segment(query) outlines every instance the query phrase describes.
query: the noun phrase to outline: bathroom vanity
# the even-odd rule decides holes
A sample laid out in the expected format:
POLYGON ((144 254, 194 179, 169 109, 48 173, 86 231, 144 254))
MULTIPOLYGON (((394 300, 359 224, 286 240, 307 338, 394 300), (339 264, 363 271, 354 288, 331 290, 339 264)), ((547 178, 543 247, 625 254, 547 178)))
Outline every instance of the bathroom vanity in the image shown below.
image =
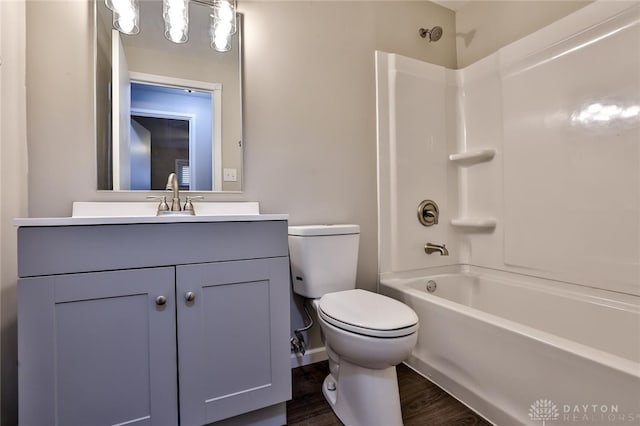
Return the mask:
POLYGON ((21 425, 135 425, 198 426, 212 423, 278 425, 286 424, 286 400, 291 398, 289 343, 290 290, 286 215, 252 215, 248 216, 18 219, 18 305, 19 413, 21 425))

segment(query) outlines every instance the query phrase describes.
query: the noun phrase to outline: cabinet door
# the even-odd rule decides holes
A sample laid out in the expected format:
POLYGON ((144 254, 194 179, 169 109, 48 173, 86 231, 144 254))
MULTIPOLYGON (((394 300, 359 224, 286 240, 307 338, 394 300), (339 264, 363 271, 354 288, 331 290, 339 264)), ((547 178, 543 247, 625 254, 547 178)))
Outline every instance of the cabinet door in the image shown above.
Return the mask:
POLYGON ((179 266, 176 273, 180 407, 181 426, 198 426, 282 402, 291 398, 291 382, 289 336, 290 329, 289 290, 290 292, 288 257, 179 266), (187 301, 191 292, 194 297, 192 301, 187 301))
POLYGON ((175 316, 175 268, 162 268, 50 276, 21 279, 18 284, 19 418, 21 426, 63 425, 68 426, 136 425, 173 426, 177 425, 177 392, 175 316), (155 299, 163 295, 167 302, 158 306, 155 299))

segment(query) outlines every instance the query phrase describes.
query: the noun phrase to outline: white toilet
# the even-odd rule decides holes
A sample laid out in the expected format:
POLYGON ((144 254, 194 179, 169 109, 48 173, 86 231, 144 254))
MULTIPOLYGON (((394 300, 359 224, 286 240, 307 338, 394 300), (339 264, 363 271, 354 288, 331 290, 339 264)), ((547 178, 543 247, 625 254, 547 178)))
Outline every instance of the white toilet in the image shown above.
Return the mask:
POLYGON ((323 384, 323 394, 336 414, 346 426, 391 426, 402 425, 402 420, 396 371, 395 366, 407 358, 417 341, 418 317, 412 309, 400 302, 385 296, 355 288, 359 239, 359 225, 312 225, 289 227, 289 243, 293 288, 295 293, 311 299, 318 315, 330 364, 330 372, 323 384))

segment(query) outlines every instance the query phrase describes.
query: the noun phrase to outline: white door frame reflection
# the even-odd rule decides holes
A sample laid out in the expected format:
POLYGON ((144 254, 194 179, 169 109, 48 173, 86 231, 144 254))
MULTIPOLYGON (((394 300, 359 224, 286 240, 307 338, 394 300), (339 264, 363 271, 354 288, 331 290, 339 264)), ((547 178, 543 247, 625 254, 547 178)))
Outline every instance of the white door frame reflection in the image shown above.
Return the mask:
POLYGON ((120 110, 123 102, 113 102, 114 129, 113 134, 113 164, 114 190, 121 190, 144 189, 139 187, 131 188, 132 164, 132 159, 130 155, 132 132, 131 119, 132 115, 154 116, 181 119, 191 116, 189 144, 189 161, 191 169, 191 176, 193 180, 190 190, 201 191, 222 191, 222 119, 221 114, 222 84, 175 78, 164 76, 134 72, 129 72, 127 85, 130 99, 127 111, 120 110), (205 137, 198 138, 197 123, 193 112, 178 111, 169 104, 157 108, 157 102, 151 103, 146 106, 131 96, 132 84, 143 85, 160 89, 165 88, 169 91, 174 88, 186 92, 181 95, 188 96, 193 93, 194 98, 204 93, 210 96, 210 116, 201 121, 200 134, 203 130, 201 126, 207 126, 206 121, 210 121, 210 133, 205 137), (122 125, 127 127, 116 132, 122 125), (196 143, 202 138, 203 144, 196 143), (153 108, 147 107, 155 103, 153 108))

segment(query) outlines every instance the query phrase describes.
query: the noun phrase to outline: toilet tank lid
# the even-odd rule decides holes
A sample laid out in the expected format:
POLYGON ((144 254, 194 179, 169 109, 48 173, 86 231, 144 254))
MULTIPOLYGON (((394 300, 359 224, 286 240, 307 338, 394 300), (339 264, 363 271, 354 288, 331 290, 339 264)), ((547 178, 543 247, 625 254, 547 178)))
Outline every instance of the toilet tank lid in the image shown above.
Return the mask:
POLYGON ((352 224, 337 224, 335 225, 315 225, 293 226, 288 226, 288 234, 294 236, 317 236, 336 235, 359 234, 361 226, 352 224))

